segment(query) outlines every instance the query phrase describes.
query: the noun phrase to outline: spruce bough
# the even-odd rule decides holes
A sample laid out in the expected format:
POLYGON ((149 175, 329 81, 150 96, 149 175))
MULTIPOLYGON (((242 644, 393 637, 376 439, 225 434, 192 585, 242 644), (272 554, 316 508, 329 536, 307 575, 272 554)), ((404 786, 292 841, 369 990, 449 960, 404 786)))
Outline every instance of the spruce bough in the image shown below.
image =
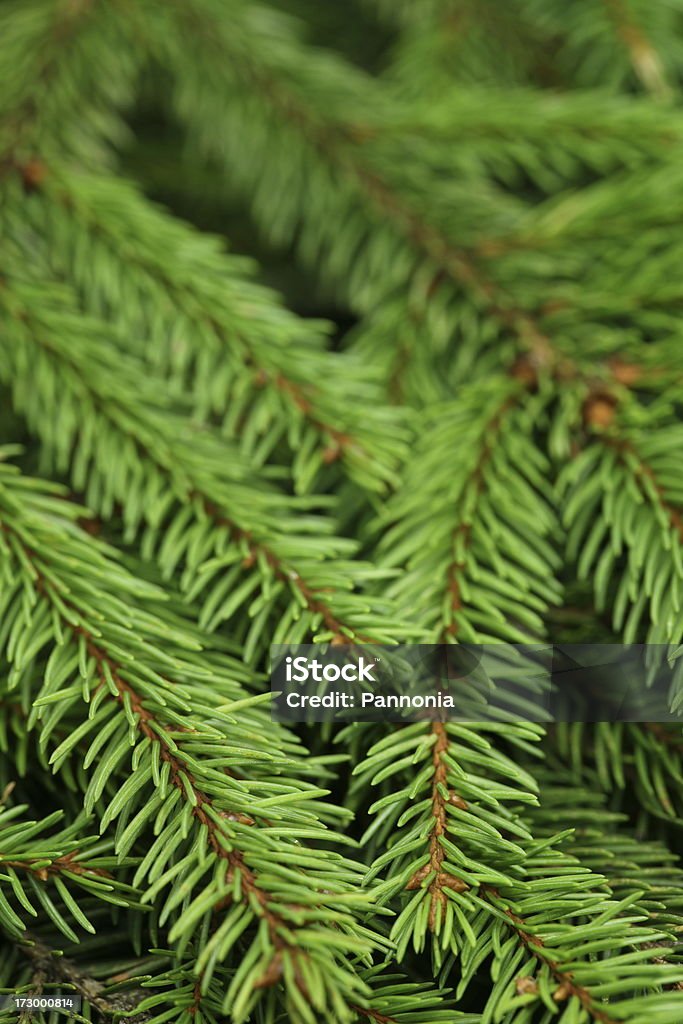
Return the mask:
POLYGON ((271 1024, 673 1024, 683 1018, 683 873, 678 865, 683 817, 683 732, 651 723, 487 724, 421 721, 402 726, 286 727, 271 720, 266 670, 270 643, 626 641, 666 644, 674 662, 683 650, 683 469, 680 251, 683 15, 679 2, 473 3, 468 0, 320 5, 305 2, 5 0, 0 5, 0 990, 41 993, 76 991, 86 1019, 271 1024))

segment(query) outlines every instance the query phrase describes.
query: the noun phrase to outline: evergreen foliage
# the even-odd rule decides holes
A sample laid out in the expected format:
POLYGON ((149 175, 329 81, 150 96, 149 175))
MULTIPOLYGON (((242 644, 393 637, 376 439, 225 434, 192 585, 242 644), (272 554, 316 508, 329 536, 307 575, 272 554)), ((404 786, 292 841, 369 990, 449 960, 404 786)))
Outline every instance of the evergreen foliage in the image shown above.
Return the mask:
POLYGON ((353 4, 237 0, 0 0, 0 991, 76 991, 84 1020, 234 1024, 676 1024, 683 1019, 683 873, 678 864, 683 820, 683 732, 662 723, 467 724, 440 721, 292 728, 271 720, 266 673, 270 643, 624 641, 663 644, 678 667, 673 701, 680 703, 683 642, 683 376, 681 259, 683 8, 679 0, 414 0, 354 0, 353 4))

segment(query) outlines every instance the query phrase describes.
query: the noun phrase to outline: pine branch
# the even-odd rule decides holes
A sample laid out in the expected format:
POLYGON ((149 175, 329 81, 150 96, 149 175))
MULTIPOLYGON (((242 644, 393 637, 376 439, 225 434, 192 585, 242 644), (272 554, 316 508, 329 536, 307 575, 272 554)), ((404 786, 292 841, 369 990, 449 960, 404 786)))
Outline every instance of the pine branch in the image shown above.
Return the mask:
MULTIPOLYGON (((652 957, 651 950, 671 940, 665 931, 655 938, 648 922, 650 915, 641 911, 639 891, 616 900, 609 891, 594 890, 585 892, 585 871, 568 857, 561 875, 565 880, 566 891, 558 896, 557 911, 563 924, 550 924, 551 910, 541 911, 536 896, 517 902, 503 898, 495 887, 483 886, 479 894, 489 909, 502 911, 506 926, 512 929, 519 944, 515 970, 526 960, 512 987, 509 971, 494 975, 495 988, 490 1002, 501 1016, 506 1001, 511 1020, 517 1020, 516 1011, 521 1008, 520 1018, 524 1019, 524 1007, 538 999, 563 1021, 576 1019, 572 1001, 579 1004, 590 1020, 603 1024, 641 1020, 642 990, 648 990, 647 1014, 655 1021, 664 1021, 676 1008, 682 997, 678 995, 680 967, 661 957, 652 957), (540 927, 531 925, 530 920, 512 908, 521 902, 533 907, 540 927), (572 873, 578 884, 573 912, 570 898, 572 873), (509 991, 502 1005, 495 989, 506 987, 509 991), (603 953, 603 959, 594 960, 596 953, 603 953), (559 1008, 566 1001, 566 1015, 559 1008), (540 965, 540 970, 534 971, 533 964, 540 965), (500 985, 501 976, 508 986, 500 985)), ((527 866, 532 879, 539 866, 545 886, 561 890, 562 884, 552 884, 547 876, 552 863, 543 855, 537 859, 532 852, 527 866)), ((599 887, 603 878, 596 874, 592 882, 599 887)), ((499 944, 501 955, 505 948, 499 944)))
MULTIPOLYGON (((565 823, 567 806, 575 807, 575 827, 568 839, 570 852, 586 866, 604 875, 614 896, 619 899, 638 894, 638 907, 646 912, 651 923, 667 932, 667 938, 643 946, 656 952, 651 958, 653 963, 665 964, 679 961, 680 934, 683 928, 681 889, 682 872, 677 857, 661 842, 645 842, 628 828, 628 815, 608 810, 604 793, 600 792, 598 773, 586 770, 579 785, 569 786, 555 758, 551 757, 548 768, 541 771, 542 800, 537 807, 529 808, 527 814, 537 835, 550 837, 565 823)), ((619 726, 601 722, 598 730, 604 734, 619 731, 619 726)), ((681 991, 683 987, 679 981, 669 987, 681 991)))
MULTIPOLYGON (((551 837, 566 823, 566 808, 571 807, 574 813, 574 829, 566 841, 568 850, 590 869, 605 875, 611 889, 619 898, 646 890, 638 904, 648 910, 653 921, 674 933, 680 932, 683 903, 680 892, 681 870, 678 857, 661 840, 646 841, 634 831, 627 813, 610 808, 598 771, 586 765, 581 773, 573 769, 568 778, 562 755, 550 750, 545 767, 534 769, 539 778, 542 797, 538 806, 529 807, 525 813, 538 837, 551 837)), ((600 732, 619 734, 619 725, 601 722, 600 732)))
POLYGON ((190 230, 161 212, 115 178, 86 175, 55 164, 45 167, 43 181, 27 200, 16 188, 6 190, 7 234, 25 232, 28 219, 46 248, 51 268, 73 282, 88 313, 111 320, 120 328, 120 344, 146 360, 183 390, 190 390, 198 417, 221 416, 226 434, 239 438, 249 462, 262 464, 284 437, 295 456, 292 471, 299 490, 307 490, 321 468, 340 459, 349 475, 373 492, 396 482, 396 470, 403 456, 406 434, 397 411, 381 406, 379 386, 356 359, 325 352, 327 327, 292 316, 247 274, 244 260, 224 255, 215 241, 190 230), (368 413, 361 421, 333 383, 342 378, 368 413))
POLYGON ((19 169, 27 192, 42 182, 44 163, 56 152, 67 153, 91 166, 110 162, 110 145, 120 143, 128 134, 117 112, 129 103, 142 54, 139 42, 140 19, 116 3, 98 4, 88 0, 21 0, 3 5, 0 17, 0 74, 4 86, 0 103, 0 174, 19 169))
MULTIPOLYGON (((437 411, 434 428, 427 430, 406 475, 405 489, 386 510, 389 527, 383 541, 389 565, 404 564, 407 569, 394 589, 400 607, 405 600, 436 642, 507 640, 520 643, 542 634, 542 612, 559 594, 549 582, 557 562, 545 535, 553 529, 553 515, 548 501, 549 489, 535 446, 521 440, 537 423, 526 387, 519 380, 502 378, 462 396, 458 407, 437 411), (526 539, 535 537, 534 549, 525 547, 526 539), (435 506, 444 509, 443 517, 434 517, 435 506), (505 437, 514 438, 514 448, 505 446, 505 437), (458 452, 463 464, 453 463, 458 452)), ((400 888, 419 891, 417 897, 428 909, 427 917, 416 912, 396 934, 401 950, 411 938, 420 944, 425 926, 445 943, 455 915, 461 912, 457 896, 467 886, 458 872, 464 850, 458 821, 449 817, 460 810, 475 832, 465 831, 465 850, 473 840, 477 860, 466 867, 485 880, 522 851, 503 838, 515 820, 497 799, 535 800, 530 776, 517 777, 511 763, 498 759, 487 742, 490 761, 485 778, 469 779, 461 765, 480 760, 474 736, 438 721, 401 731, 375 745, 359 770, 365 773, 378 767, 373 750, 387 763, 387 772, 374 774, 376 783, 405 765, 413 748, 413 762, 426 762, 410 795, 429 791, 429 802, 421 800, 414 808, 426 808, 388 855, 377 857, 375 868, 402 855, 401 867, 410 866, 400 888), (426 846, 424 855, 413 863, 405 859, 420 841, 426 846), (518 781, 521 790, 498 786, 497 775, 518 781), (457 736, 461 740, 456 749, 450 741, 457 736)), ((407 793, 400 788, 377 802, 374 809, 392 810, 387 825, 396 827, 407 793)), ((539 734, 522 729, 516 737, 524 742, 539 734)))
POLYGON ((574 777, 615 796, 622 805, 635 799, 637 806, 647 813, 674 824, 683 823, 682 789, 683 785, 683 735, 680 727, 674 724, 625 722, 621 723, 565 723, 559 725, 552 737, 554 748, 574 777))
MULTIPOLYGON (((368 878, 390 866, 389 878, 377 890, 386 898, 415 890, 391 932, 401 956, 410 942, 422 949, 428 928, 441 941, 432 947, 437 966, 442 955, 438 947, 459 949, 458 925, 463 926, 463 909, 472 909, 461 893, 472 885, 509 883, 515 865, 523 859, 523 851, 517 842, 503 837, 510 834, 522 843, 532 837, 519 822, 516 807, 536 800, 534 780, 498 750, 495 740, 500 730, 495 726, 466 727, 452 723, 416 723, 393 732, 377 742, 355 770, 367 786, 389 781, 384 793, 370 809, 382 813, 382 828, 386 836, 384 852, 376 857, 368 878), (413 780, 407 785, 402 773, 412 766, 413 780)), ((538 729, 514 725, 509 728, 510 741, 521 746, 538 738, 538 729)))
MULTIPOLYGON (((178 14, 182 36, 202 40, 204 59, 212 60, 217 73, 226 75, 226 88, 231 89, 237 74, 237 105, 245 88, 251 90, 259 116, 268 121, 275 117, 285 127, 277 131, 271 122, 273 146, 286 138, 311 161, 317 188, 339 174, 344 186, 330 197, 333 204, 325 218, 332 230, 343 217, 356 225, 354 234, 367 238, 369 229, 385 230, 388 246, 399 254, 393 265, 399 267, 400 277, 393 270, 385 281, 369 251, 365 253, 362 275, 341 264, 342 253, 337 248, 334 259, 340 273, 361 285, 352 303, 363 311, 402 283, 401 278, 415 272, 416 265, 425 264, 468 291, 496 317, 517 328, 524 342, 544 348, 542 337, 528 316, 501 291, 492 292, 492 285, 468 257, 467 252, 434 223, 433 213, 424 215, 414 196, 401 194, 383 168, 376 167, 367 146, 363 145, 364 132, 356 133, 352 124, 345 121, 339 98, 348 96, 349 84, 335 60, 317 62, 321 95, 335 95, 334 108, 326 112, 322 102, 311 107, 300 77, 302 52, 294 40, 283 40, 276 50, 272 38, 262 33, 257 17, 250 23, 248 10, 236 2, 235 11, 239 33, 223 34, 210 0, 187 6, 178 14), (332 90, 344 81, 336 96, 332 90)), ((200 117, 209 117, 213 125, 230 114, 242 121, 243 110, 214 110, 202 77, 189 74, 186 60, 181 63, 171 35, 166 60, 179 79, 179 113, 198 134, 198 144, 223 163, 229 154, 216 144, 218 137, 213 129, 210 138, 200 117)), ((292 197, 288 210, 287 234, 293 234, 299 224, 306 232, 306 213, 302 195, 292 197)), ((317 222, 315 250, 303 234, 301 245, 314 260, 325 259, 330 240, 320 236, 321 222, 317 222)), ((261 158, 244 151, 232 170, 248 179, 253 177, 250 157, 261 162, 261 158)), ((489 218, 501 216, 488 196, 481 197, 489 218)), ((373 93, 373 85, 361 78, 354 86, 366 96, 373 93)), ((380 117, 386 105, 378 93, 375 118, 380 117)), ((159 32, 162 39, 169 37, 170 29, 159 32)), ((470 190, 468 212, 472 214, 472 194, 470 190)), ((358 248, 353 249, 353 259, 358 262, 358 248)), ((263 211, 266 216, 273 212, 267 205, 263 211)), ((260 186, 268 192, 267 180, 260 186)))
POLYGON ((388 3, 384 0, 372 0, 366 5, 377 9, 377 13, 391 25, 395 25, 401 30, 390 51, 388 77, 399 86, 401 96, 417 95, 437 100, 454 82, 495 84, 502 88, 526 83, 535 71, 534 64, 541 49, 532 25, 527 22, 522 5, 513 2, 502 9, 494 3, 475 4, 467 0, 448 0, 418 3, 388 3))
POLYGON ((680 605, 681 546, 683 531, 678 509, 680 497, 676 458, 678 427, 670 424, 665 398, 660 416, 656 403, 647 410, 648 428, 642 429, 644 413, 633 400, 616 407, 614 400, 589 396, 583 408, 590 441, 563 474, 561 482, 567 496, 564 515, 569 528, 569 558, 577 560, 579 579, 594 577, 597 609, 605 608, 608 593, 612 594, 613 625, 627 643, 642 635, 648 643, 679 644, 683 635, 680 605))
MULTIPOLYGON (((540 361, 548 361, 551 348, 544 325, 547 288, 537 288, 530 265, 524 273, 525 302, 519 303, 509 286, 470 252, 472 236, 500 232, 520 215, 498 197, 467 187, 467 195, 458 195, 459 183, 450 181, 449 188, 411 167, 408 174, 396 146, 387 150, 373 141, 374 123, 391 117, 391 105, 373 83, 321 56, 307 62, 304 49, 281 29, 276 43, 263 24, 235 2, 230 37, 221 38, 220 22, 210 0, 199 0, 183 12, 184 37, 201 41, 203 66, 189 70, 186 46, 175 50, 169 38, 167 62, 179 77, 177 110, 191 131, 197 147, 229 170, 233 180, 250 191, 259 183, 254 203, 256 217, 274 237, 290 243, 299 233, 300 250, 305 260, 325 265, 334 237, 334 276, 350 281, 352 306, 364 312, 394 292, 418 281, 414 302, 428 299, 447 308, 453 300, 451 292, 468 294, 472 308, 498 324, 503 337, 512 336, 518 350, 531 350, 540 361), (288 174, 293 152, 307 168, 307 187, 291 195, 284 211, 267 200, 276 192, 273 174, 288 174), (205 69, 207 60, 233 96, 231 104, 218 106, 209 89, 205 69), (368 110, 369 129, 358 130, 347 113, 352 109, 368 110), (381 263, 371 255, 380 235, 395 259, 381 263), (343 223, 352 224, 353 248, 338 243, 338 228, 343 223), (306 203, 310 193, 326 196, 324 213, 306 203), (271 150, 266 164, 261 147, 267 134, 271 150), (228 148, 235 137, 240 137, 240 153, 228 148), (313 77, 319 102, 311 102, 313 77), (215 132, 216 123, 225 124, 225 132, 215 132)), ((166 26, 159 34, 168 39, 172 30, 166 26)), ((515 279, 514 294, 520 293, 519 273, 515 279)))
MULTIPOLYGON (((647 1006, 653 1020, 664 1020, 681 996, 672 990, 656 995, 659 987, 679 985, 681 969, 668 963, 652 963, 652 943, 671 942, 668 927, 648 924, 649 914, 640 909, 643 887, 629 889, 616 900, 601 874, 595 875, 573 857, 553 847, 566 835, 554 835, 553 821, 547 839, 534 839, 517 831, 526 817, 536 818, 533 800, 522 817, 499 825, 499 841, 491 831, 477 833, 487 819, 475 819, 491 782, 477 778, 473 794, 465 790, 468 806, 462 800, 464 772, 451 769, 454 758, 463 759, 465 728, 445 725, 450 738, 458 740, 457 754, 440 751, 441 764, 448 764, 448 786, 459 786, 456 800, 445 799, 438 807, 447 809, 452 839, 442 833, 450 884, 444 887, 432 923, 448 952, 444 972, 456 958, 461 962, 460 997, 484 959, 493 955, 492 987, 487 1012, 506 1022, 539 999, 557 1013, 566 1002, 567 1021, 574 1019, 576 1003, 595 1021, 640 1021, 640 987, 650 991, 647 1006), (523 856, 498 863, 499 879, 493 877, 492 857, 501 857, 503 831, 513 827, 524 843, 523 856), (471 842, 479 845, 486 863, 477 865, 463 851, 471 842), (505 937, 512 930, 514 942, 505 937)), ((404 757, 408 732, 422 726, 412 726, 384 740, 369 752, 366 771, 373 769, 379 782, 382 764, 391 765, 391 774, 408 772, 404 788, 378 801, 375 810, 386 816, 391 806, 390 829, 400 813, 399 834, 386 854, 377 858, 372 870, 388 869, 389 876, 379 889, 388 897, 406 886, 406 879, 419 860, 410 861, 424 841, 425 827, 416 813, 423 803, 413 805, 411 816, 417 824, 407 833, 408 808, 434 770, 419 773, 414 784, 408 764, 418 760, 404 757)), ((397 919, 393 930, 400 957, 409 941, 420 943, 429 924, 432 874, 429 863, 409 878, 407 888, 416 890, 397 919)), ((433 951, 439 965, 438 948, 433 951)), ((426 814, 435 813, 429 804, 426 814)))
POLYGON ((138 906, 133 888, 114 876, 110 869, 118 864, 111 843, 98 842, 97 838, 87 834, 87 815, 82 815, 57 831, 53 828, 63 819, 63 812, 58 809, 40 821, 26 819, 26 804, 0 809, 0 926, 8 937, 22 941, 26 932, 26 913, 34 918, 43 915, 69 940, 79 941, 74 927, 93 933, 95 929, 77 898, 94 900, 123 907, 138 906))
POLYGON ((406 470, 404 486, 388 505, 381 521, 384 531, 379 547, 381 561, 390 567, 401 566, 406 569, 389 591, 400 609, 405 603, 436 643, 458 640, 526 642, 543 634, 542 612, 560 596, 553 578, 558 562, 549 541, 555 527, 546 463, 539 453, 533 435, 543 410, 543 398, 531 396, 522 380, 501 376, 461 394, 458 404, 436 409, 406 470))
POLYGON ((370 896, 352 887, 359 868, 324 847, 301 849, 297 836, 332 840, 315 813, 315 798, 325 792, 293 780, 270 783, 260 778, 258 791, 215 767, 215 754, 222 754, 221 765, 272 761, 271 738, 241 722, 239 748, 230 737, 230 704, 239 705, 241 719, 252 702, 237 696, 229 681, 191 656, 195 638, 172 629, 146 607, 155 592, 128 575, 70 526, 79 511, 4 469, 0 496, 4 574, 19 581, 4 597, 16 632, 8 655, 18 676, 31 669, 36 657, 47 648, 45 680, 35 707, 54 707, 40 727, 45 745, 59 716, 86 698, 91 708, 75 731, 51 753, 55 771, 74 745, 88 735, 92 741, 84 765, 98 760, 84 804, 89 811, 97 803, 109 773, 133 750, 133 770, 102 816, 101 831, 124 812, 129 823, 115 844, 122 857, 155 815, 159 832, 137 872, 136 885, 148 876, 150 884, 142 900, 146 903, 179 879, 183 885, 170 891, 159 921, 176 918, 169 934, 181 950, 200 928, 207 939, 196 966, 210 980, 212 965, 226 958, 246 927, 259 924, 226 997, 223 1011, 242 1021, 263 989, 282 981, 293 1020, 312 1021, 309 1005, 328 1010, 334 1020, 350 1019, 339 996, 364 1002, 365 987, 348 963, 348 951, 368 950, 379 941, 351 915, 369 909, 370 896), (215 913, 221 922, 209 937, 204 929, 215 913), (183 681, 193 679, 191 702, 183 681), (16 616, 22 606, 29 610, 28 617, 16 616))
POLYGON ((0 288, 0 305, 5 323, 7 358, 0 372, 12 387, 16 406, 42 440, 45 463, 58 472, 70 471, 75 489, 84 490, 87 502, 106 518, 120 502, 128 541, 142 535, 142 552, 157 559, 167 579, 182 566, 181 585, 191 600, 202 596, 201 626, 212 630, 246 606, 252 618, 244 636, 248 659, 264 644, 264 624, 273 622, 272 643, 285 636, 294 643, 311 634, 341 643, 353 638, 385 642, 411 631, 392 614, 388 603, 368 597, 353 588, 385 576, 382 571, 347 559, 357 545, 331 534, 331 521, 308 513, 316 499, 287 497, 255 472, 226 442, 177 414, 160 381, 155 381, 136 360, 116 352, 116 336, 104 323, 81 315, 68 289, 36 287, 30 279, 13 271, 0 288))
POLYGON ((52 765, 55 775, 40 803, 63 796, 66 830, 22 824, 18 847, 0 821, 0 923, 18 935, 35 890, 60 896, 40 910, 39 942, 51 950, 53 929, 99 929, 70 959, 89 984, 104 976, 86 960, 108 949, 111 901, 127 905, 135 948, 155 946, 144 960, 129 957, 98 994, 107 1017, 112 992, 149 976, 151 1024, 254 1020, 254 1024, 414 1024, 455 1019, 444 992, 369 967, 373 949, 430 951, 440 982, 486 983, 480 1024, 669 1024, 681 1016, 681 876, 668 847, 681 804, 680 730, 644 724, 560 728, 543 746, 540 728, 419 721, 393 732, 353 725, 341 735, 357 772, 345 810, 326 800, 330 757, 307 758, 296 738, 270 720, 251 670, 269 640, 529 641, 543 636, 571 562, 624 639, 680 645, 681 508, 679 306, 680 118, 652 101, 577 92, 542 96, 538 83, 671 93, 680 77, 680 5, 600 0, 573 5, 517 0, 501 13, 465 0, 398 2, 391 13, 402 27, 394 66, 382 82, 302 43, 291 20, 273 8, 239 0, 95 5, 83 0, 31 0, 0 11, 0 172, 5 203, 0 375, 38 442, 24 460, 69 480, 98 517, 97 530, 140 550, 123 557, 81 529, 87 511, 0 463, 0 633, 3 766, 30 796, 52 765), (253 282, 244 266, 101 172, 126 134, 121 118, 143 66, 153 101, 163 91, 190 135, 191 155, 247 194, 263 233, 333 281, 361 321, 342 356, 329 351, 324 327, 294 318, 253 282), (377 518, 380 566, 355 561, 360 542, 337 538, 331 508, 368 541, 367 500, 397 488, 377 518), (365 869, 337 853, 352 805, 364 811, 377 786, 365 869), (416 406, 421 439, 399 479, 406 437, 400 416, 381 402, 383 378, 392 397, 416 406), (480 75, 533 85, 506 95, 466 85, 480 75), (127 876, 139 851, 135 881, 154 913, 144 920, 127 876), (382 902, 398 912, 391 929, 368 924, 382 902), (89 840, 80 797, 105 834, 101 846, 89 840), (205 632, 226 622, 232 632, 207 650, 205 632), (558 508, 569 536, 562 563, 558 508), (337 394, 331 376, 348 374, 337 394), (552 483, 557 464, 575 459, 552 483))
MULTIPOLYGON (((458 1012, 451 1008, 448 990, 443 992, 430 984, 411 982, 405 975, 384 965, 378 965, 360 971, 361 976, 372 992, 370 1006, 353 1006, 354 1022, 372 1021, 376 1024, 422 1024, 426 1019, 431 1024, 481 1024, 479 1015, 458 1012)), ((187 981, 192 975, 192 960, 188 961, 144 982, 142 986, 161 990, 141 1002, 140 1008, 151 1017, 150 1024, 164 1021, 164 1009, 170 1002, 183 1011, 179 1020, 185 1024, 194 1019, 213 1021, 221 1016, 222 991, 232 982, 230 973, 224 970, 219 973, 212 987, 205 993, 197 993, 187 981)), ((286 1024, 286 1018, 273 1009, 273 1015, 262 1020, 273 1020, 280 1024, 286 1024)), ((257 1008, 255 1020, 261 1023, 257 1008)))
MULTIPOLYGON (((484 877, 485 868, 480 865, 474 883, 468 875, 472 865, 463 859, 463 842, 472 841, 467 832, 463 841, 460 821, 449 826, 449 816, 460 818, 460 814, 450 808, 453 802, 461 813, 467 813, 472 806, 470 794, 462 788, 461 771, 450 771, 451 760, 461 757, 462 743, 458 744, 457 753, 450 746, 448 728, 437 723, 431 727, 434 753, 430 772, 419 774, 415 784, 401 789, 400 784, 377 802, 374 809, 388 816, 387 833, 409 819, 407 807, 431 777, 430 824, 425 828, 424 818, 417 818, 422 828, 409 831, 399 829, 400 840, 395 840, 389 853, 376 859, 373 872, 389 864, 391 874, 384 891, 386 896, 392 895, 400 887, 417 891, 415 901, 406 903, 392 934, 397 940, 399 955, 405 949, 407 942, 422 943, 425 929, 429 928, 439 937, 452 935, 452 925, 441 923, 450 903, 455 903, 461 912, 458 922, 463 933, 463 948, 470 933, 462 917, 469 918, 483 900, 491 913, 501 909, 513 926, 523 950, 527 949, 540 964, 541 976, 551 975, 555 985, 553 992, 546 989, 546 1006, 551 997, 557 1002, 568 1001, 570 1007, 577 1002, 592 1019, 601 1022, 625 1019, 620 1008, 616 1017, 603 1007, 601 990, 593 991, 598 977, 587 967, 584 984, 580 971, 574 970, 573 961, 577 958, 570 954, 571 970, 563 967, 564 956, 546 951, 547 937, 535 930, 515 908, 514 903, 524 904, 525 881, 514 870, 502 886, 484 877), (429 851, 424 863, 417 860, 408 866, 414 871, 405 880, 404 873, 407 859, 427 838, 429 851), (498 899, 506 888, 508 893, 516 892, 511 906, 508 898, 498 899), (447 864, 448 878, 444 880, 443 863, 447 864), (473 902, 469 899, 473 890, 477 897, 473 902), (449 837, 458 834, 457 844, 449 837)), ((406 751, 408 733, 404 731, 381 742, 369 754, 364 772, 374 770, 376 781, 406 770, 407 765, 425 757, 419 746, 423 730, 413 738, 415 753, 413 758, 399 756, 406 751), (387 773, 376 772, 386 758, 387 773)), ((522 1003, 511 1003, 511 1011, 539 995, 538 982, 521 982, 516 992, 522 1003)), ((509 971, 501 967, 501 984, 495 986, 490 1005, 496 1006, 510 980, 509 971)), ((491 835, 484 861, 489 869, 500 854, 496 839, 491 835)), ((642 937, 643 944, 638 953, 639 960, 648 959, 649 942, 657 942, 646 932, 642 937)), ((526 856, 519 863, 518 871, 533 873, 533 853, 528 864, 526 856)), ((662 1016, 670 1010, 670 997, 667 993, 659 999, 662 1016)), ((485 780, 479 780, 479 790, 474 797, 477 802, 486 792, 485 780)), ((627 1003, 629 1015, 639 1012, 636 999, 627 1003)), ((585 910, 580 899, 576 906, 576 917, 584 916, 585 910)), ((615 982, 615 991, 626 993, 626 982, 615 982)), ((465 956, 456 944, 451 955, 465 956)), ((528 837, 525 846, 533 850, 534 842, 528 837)), ((618 970, 621 961, 615 953, 614 967, 618 970)), ((426 467, 426 477, 434 474, 433 467, 426 467)), ((502 838, 504 826, 498 825, 498 836, 502 838)), ((418 534, 416 547, 425 544, 418 534)), ((434 439, 430 437, 430 451, 435 449, 434 439)), ((412 811, 413 816, 422 805, 418 803, 412 811)), ((670 985, 676 986, 679 980, 674 976, 670 985)), ((576 924, 578 937, 583 926, 576 924)), ((658 1013, 654 998, 651 1006, 658 1013)), ((413 585, 413 594, 420 591, 413 585)))

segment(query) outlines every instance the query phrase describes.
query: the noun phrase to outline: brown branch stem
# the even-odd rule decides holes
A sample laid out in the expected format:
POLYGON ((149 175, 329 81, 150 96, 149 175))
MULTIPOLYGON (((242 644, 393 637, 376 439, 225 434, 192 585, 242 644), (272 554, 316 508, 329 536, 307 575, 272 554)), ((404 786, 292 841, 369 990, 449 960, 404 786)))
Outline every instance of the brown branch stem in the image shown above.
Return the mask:
MULTIPOLYGON (((319 614, 327 629, 333 634, 331 643, 339 645, 349 643, 353 639, 363 643, 373 642, 371 637, 356 632, 335 615, 325 597, 324 590, 310 585, 297 571, 278 556, 271 546, 254 538, 252 532, 239 524, 215 504, 209 495, 194 487, 187 497, 199 499, 206 514, 220 527, 225 528, 234 540, 244 542, 249 552, 242 565, 247 569, 262 556, 279 580, 296 590, 303 599, 306 607, 314 616, 319 614)), ((96 390, 90 390, 90 396, 98 405, 101 413, 112 423, 116 430, 126 435, 132 442, 141 456, 149 461, 165 475, 177 459, 167 445, 166 458, 161 458, 157 451, 153 451, 130 426, 128 420, 120 421, 116 414, 116 407, 96 390)), ((45 349, 57 359, 67 363, 79 375, 82 368, 43 337, 33 332, 32 336, 36 344, 45 349)), ((30 323, 30 312, 23 311, 17 318, 26 323, 30 323)), ((0 276, 0 289, 4 283, 0 276)), ((16 316, 16 311, 8 310, 16 316)))
MULTIPOLYGON (((3 530, 12 534, 33 567, 36 577, 36 589, 55 609, 64 627, 76 638, 83 638, 89 655, 95 663, 101 686, 107 688, 107 677, 113 680, 117 693, 116 700, 122 704, 127 700, 133 714, 137 719, 137 728, 144 737, 159 747, 161 760, 170 765, 170 781, 187 801, 192 793, 193 816, 206 830, 209 843, 216 856, 226 862, 226 879, 229 884, 233 883, 236 873, 240 875, 240 895, 242 902, 253 910, 267 925, 270 940, 276 953, 260 984, 265 985, 273 984, 281 977, 282 952, 290 954, 294 962, 302 953, 299 948, 288 941, 281 933, 289 928, 286 920, 270 908, 271 897, 259 884, 257 875, 246 863, 242 852, 232 847, 233 837, 218 826, 211 812, 218 818, 226 820, 240 820, 237 816, 215 810, 213 800, 197 785, 192 770, 184 765, 177 751, 170 748, 154 726, 163 727, 145 706, 141 697, 122 676, 121 667, 106 651, 86 628, 65 618, 60 608, 69 607, 80 618, 78 608, 62 595, 58 604, 51 600, 52 588, 41 568, 40 559, 26 544, 24 538, 7 523, 0 523, 3 530), (221 839, 225 839, 230 848, 226 848, 221 839)), ((303 982, 299 981, 303 991, 303 982)))

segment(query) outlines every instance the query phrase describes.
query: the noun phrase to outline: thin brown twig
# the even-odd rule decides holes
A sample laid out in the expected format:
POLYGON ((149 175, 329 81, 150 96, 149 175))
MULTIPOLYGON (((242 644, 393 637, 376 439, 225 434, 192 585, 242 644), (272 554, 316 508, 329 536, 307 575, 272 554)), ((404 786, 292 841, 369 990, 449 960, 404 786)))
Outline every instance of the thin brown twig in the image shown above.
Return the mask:
POLYGON ((370 1007, 362 1007, 355 1004, 351 1004, 350 1008, 356 1012, 357 1014, 375 1022, 375 1024, 398 1024, 395 1018, 385 1015, 378 1011, 370 1007))
POLYGON ((43 862, 48 858, 35 858, 28 860, 17 860, 0 858, 0 867, 10 868, 14 870, 22 870, 33 874, 42 881, 47 881, 51 876, 60 875, 64 872, 77 875, 88 876, 95 875, 106 878, 112 878, 111 873, 101 868, 90 867, 87 863, 81 863, 74 859, 79 856, 80 851, 76 850, 53 859, 46 866, 43 862))

